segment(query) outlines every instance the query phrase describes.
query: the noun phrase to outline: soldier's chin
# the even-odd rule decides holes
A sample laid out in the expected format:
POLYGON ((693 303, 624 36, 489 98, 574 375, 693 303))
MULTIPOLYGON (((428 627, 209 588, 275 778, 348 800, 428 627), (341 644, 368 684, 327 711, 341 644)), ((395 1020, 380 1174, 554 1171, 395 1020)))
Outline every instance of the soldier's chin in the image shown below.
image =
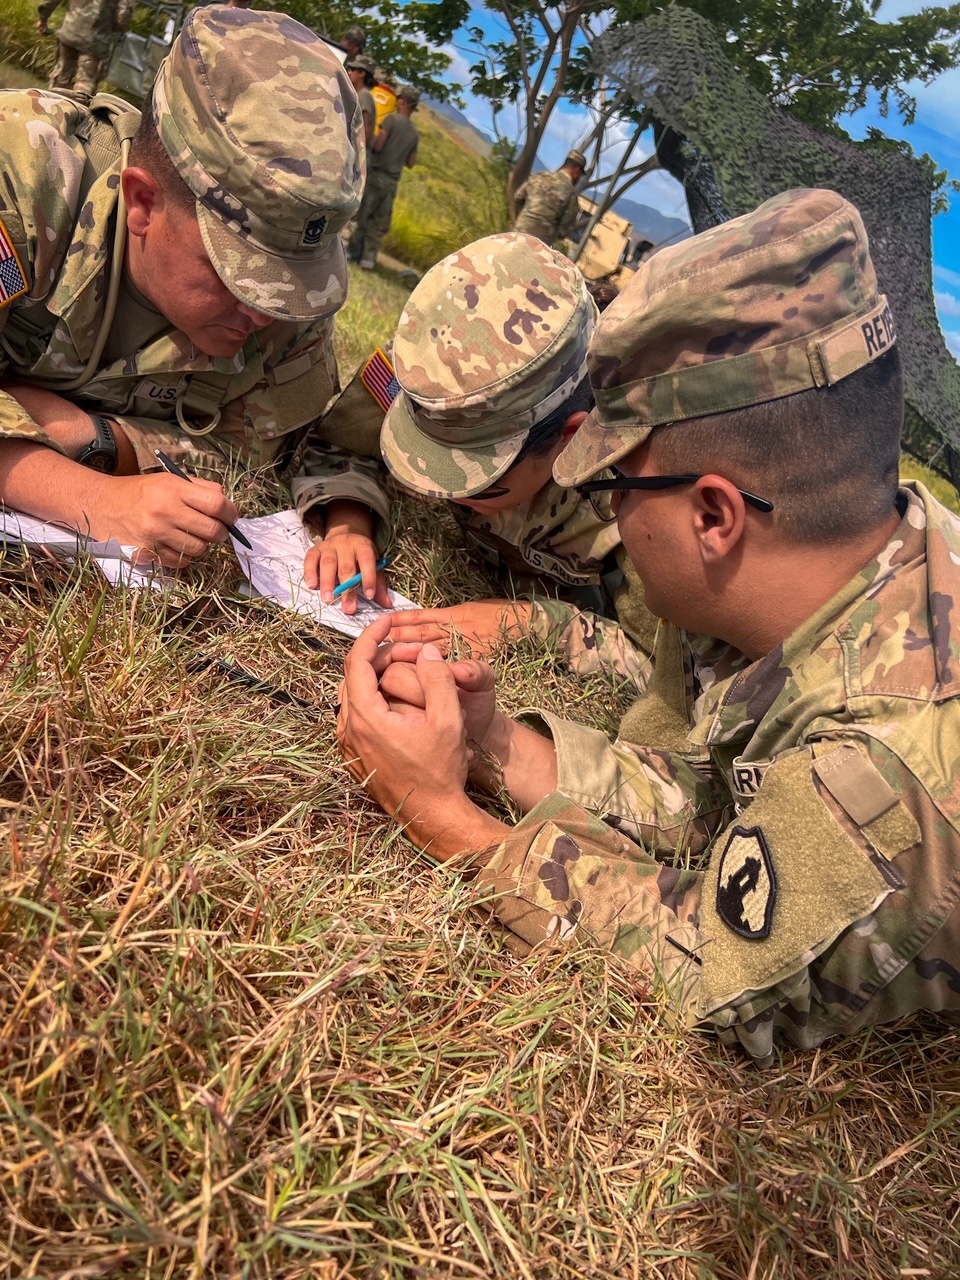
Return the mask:
POLYGON ((203 353, 212 357, 227 358, 235 356, 244 346, 249 336, 249 332, 243 332, 218 325, 191 336, 195 346, 203 353))

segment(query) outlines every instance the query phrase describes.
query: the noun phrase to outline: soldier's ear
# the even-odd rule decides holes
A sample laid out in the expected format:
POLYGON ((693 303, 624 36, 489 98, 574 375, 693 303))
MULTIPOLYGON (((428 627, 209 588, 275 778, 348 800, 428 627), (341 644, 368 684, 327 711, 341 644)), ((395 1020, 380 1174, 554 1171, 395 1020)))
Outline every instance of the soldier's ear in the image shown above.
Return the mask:
POLYGON ((122 197, 126 206, 128 230, 134 236, 142 236, 163 204, 163 196, 160 183, 149 171, 141 167, 128 167, 121 173, 121 185, 122 197))

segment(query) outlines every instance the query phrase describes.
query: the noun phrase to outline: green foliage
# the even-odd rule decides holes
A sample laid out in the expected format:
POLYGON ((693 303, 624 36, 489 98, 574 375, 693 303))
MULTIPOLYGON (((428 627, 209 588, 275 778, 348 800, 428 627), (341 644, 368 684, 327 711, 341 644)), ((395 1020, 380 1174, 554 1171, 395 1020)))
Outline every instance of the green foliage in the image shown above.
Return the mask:
MULTIPOLYGON (((0 52, 7 62, 23 68, 41 80, 45 80, 56 57, 56 40, 51 36, 42 36, 36 31, 37 15, 36 3, 31 0, 5 0, 0 9, 0 52)), ((3 73, 0 83, 4 88, 21 86, 22 77, 3 73)))
POLYGON ((360 11, 347 0, 285 0, 284 10, 308 26, 331 39, 337 40, 348 27, 360 23, 367 38, 364 52, 403 81, 415 85, 439 101, 457 101, 461 85, 449 83, 443 76, 452 62, 449 56, 430 46, 446 42, 457 24, 462 21, 460 0, 442 0, 437 4, 416 3, 407 5, 397 0, 377 0, 370 8, 360 11))
MULTIPOLYGON (((960 62, 960 4, 925 8, 888 22, 876 18, 880 0, 685 0, 685 4, 715 23, 723 35, 728 53, 739 70, 770 99, 810 126, 840 132, 839 117, 866 104, 872 92, 878 95, 883 115, 892 111, 911 123, 917 102, 904 86, 911 82, 927 83, 960 62)), ((600 85, 590 65, 589 35, 613 23, 638 21, 665 7, 662 0, 566 0, 548 7, 535 0, 491 0, 487 7, 501 14, 511 30, 506 38, 488 40, 478 26, 469 31, 482 55, 471 68, 472 92, 489 99, 496 115, 509 103, 519 103, 524 124, 517 149, 517 182, 527 176, 555 100, 552 95, 566 43, 571 58, 562 86, 565 97, 594 104, 600 85), (576 37, 569 30, 569 18, 575 18, 576 37)), ((636 103, 622 103, 614 117, 637 123, 636 103)))
POLYGON ((479 157, 450 135, 443 121, 424 110, 416 115, 421 137, 418 166, 403 172, 390 232, 383 244, 384 251, 423 271, 456 249, 476 239, 506 229, 509 225, 506 197, 507 166, 500 156, 479 157))

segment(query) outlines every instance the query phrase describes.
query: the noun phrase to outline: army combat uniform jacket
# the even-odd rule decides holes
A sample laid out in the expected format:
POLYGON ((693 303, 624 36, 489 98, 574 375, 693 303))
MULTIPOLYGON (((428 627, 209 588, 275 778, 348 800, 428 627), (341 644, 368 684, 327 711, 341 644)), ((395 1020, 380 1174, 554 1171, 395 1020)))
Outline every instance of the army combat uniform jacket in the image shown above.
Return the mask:
MULTIPOLYGON (((109 57, 116 36, 129 26, 134 6, 133 0, 68 0, 68 10, 57 33, 59 41, 83 53, 89 53, 100 59, 109 57)), ((44 0, 36 7, 40 19, 45 23, 66 0, 44 0)))
POLYGON ((550 245, 571 235, 574 230, 579 209, 579 201, 569 174, 564 169, 536 174, 519 188, 514 198, 518 211, 513 230, 534 236, 550 245))
MULTIPOLYGON (((229 461, 250 467, 299 465, 291 487, 301 515, 313 505, 344 497, 364 502, 385 520, 387 509, 375 479, 376 464, 325 445, 311 429, 337 385, 332 313, 312 321, 277 321, 251 336, 235 358, 212 358, 194 349, 186 336, 160 321, 147 340, 128 349, 116 321, 92 379, 76 390, 69 389, 93 353, 103 317, 116 229, 122 137, 133 137, 140 115, 115 99, 98 97, 89 110, 68 98, 43 91, 0 92, 0 373, 7 382, 44 386, 86 407, 113 415, 123 423, 143 472, 156 469, 155 447, 198 471, 220 473, 229 461)), ((0 438, 35 440, 61 452, 60 446, 9 396, 0 391, 0 438)))
POLYGON ((804 1048, 917 1010, 960 1010, 960 540, 960 522, 918 485, 901 490, 902 521, 888 545, 843 590, 773 651, 754 663, 718 642, 660 627, 652 687, 626 716, 615 744, 598 732, 544 714, 530 719, 555 740, 558 789, 527 814, 481 874, 481 890, 499 894, 495 913, 529 944, 576 931, 655 977, 686 1021, 703 1020, 762 1060, 780 1039, 804 1048))

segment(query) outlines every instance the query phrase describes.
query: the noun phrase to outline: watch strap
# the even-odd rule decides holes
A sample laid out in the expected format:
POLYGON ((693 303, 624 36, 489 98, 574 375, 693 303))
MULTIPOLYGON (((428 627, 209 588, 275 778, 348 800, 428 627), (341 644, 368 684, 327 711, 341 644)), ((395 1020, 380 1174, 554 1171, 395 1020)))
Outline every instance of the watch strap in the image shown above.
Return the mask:
POLYGON ((90 418, 95 430, 95 438, 78 453, 76 461, 82 465, 88 465, 87 460, 93 456, 112 458, 112 465, 97 468, 109 474, 115 474, 119 460, 119 452, 115 433, 111 421, 107 416, 97 413, 89 413, 90 418))

